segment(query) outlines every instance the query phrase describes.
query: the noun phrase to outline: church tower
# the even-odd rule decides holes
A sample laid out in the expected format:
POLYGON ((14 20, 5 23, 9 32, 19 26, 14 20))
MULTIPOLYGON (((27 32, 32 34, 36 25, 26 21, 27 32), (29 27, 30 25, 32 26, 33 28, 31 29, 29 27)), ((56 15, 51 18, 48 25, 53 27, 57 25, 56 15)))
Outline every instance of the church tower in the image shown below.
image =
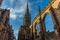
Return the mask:
POLYGON ((31 17, 29 13, 28 3, 27 3, 26 14, 25 12, 24 21, 24 26, 30 26, 31 22, 31 17))
POLYGON ((29 13, 28 3, 27 2, 26 11, 24 17, 24 25, 20 27, 19 33, 18 36, 18 40, 30 40, 31 39, 30 30, 29 25, 30 27, 31 21, 31 17, 29 13))

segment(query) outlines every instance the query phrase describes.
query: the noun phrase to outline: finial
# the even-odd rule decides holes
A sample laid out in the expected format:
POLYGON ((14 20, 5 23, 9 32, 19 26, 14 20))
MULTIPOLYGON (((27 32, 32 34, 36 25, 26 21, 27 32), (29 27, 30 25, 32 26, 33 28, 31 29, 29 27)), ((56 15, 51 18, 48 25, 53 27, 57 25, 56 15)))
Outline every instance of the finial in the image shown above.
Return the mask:
POLYGON ((26 10, 26 14, 30 13, 29 12, 28 3, 27 1, 26 10))
POLYGON ((38 11, 41 12, 40 7, 39 5, 38 7, 38 11))

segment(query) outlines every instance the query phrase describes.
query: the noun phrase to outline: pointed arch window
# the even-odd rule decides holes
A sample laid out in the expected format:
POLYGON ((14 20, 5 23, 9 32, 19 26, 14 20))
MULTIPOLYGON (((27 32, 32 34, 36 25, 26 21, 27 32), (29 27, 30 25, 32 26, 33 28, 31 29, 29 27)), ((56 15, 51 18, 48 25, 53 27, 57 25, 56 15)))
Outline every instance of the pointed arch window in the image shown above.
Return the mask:
POLYGON ((46 27, 46 31, 50 30, 48 31, 54 31, 54 26, 53 22, 52 17, 50 14, 46 14, 44 21, 46 27))

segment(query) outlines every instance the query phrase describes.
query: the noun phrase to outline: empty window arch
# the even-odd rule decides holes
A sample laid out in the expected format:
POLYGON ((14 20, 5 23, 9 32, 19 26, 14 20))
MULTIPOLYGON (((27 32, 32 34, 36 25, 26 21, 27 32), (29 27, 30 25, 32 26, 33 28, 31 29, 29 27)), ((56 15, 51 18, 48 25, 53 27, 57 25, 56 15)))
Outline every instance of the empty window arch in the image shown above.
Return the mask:
POLYGON ((54 31, 54 26, 53 22, 52 17, 50 14, 46 14, 44 19, 45 27, 46 27, 46 31, 51 31, 49 32, 54 31))
POLYGON ((39 33, 40 31, 40 24, 38 22, 36 25, 36 29, 39 33))
POLYGON ((35 25, 35 32, 36 30, 35 34, 37 38, 40 34, 40 25, 41 24, 37 23, 35 25))

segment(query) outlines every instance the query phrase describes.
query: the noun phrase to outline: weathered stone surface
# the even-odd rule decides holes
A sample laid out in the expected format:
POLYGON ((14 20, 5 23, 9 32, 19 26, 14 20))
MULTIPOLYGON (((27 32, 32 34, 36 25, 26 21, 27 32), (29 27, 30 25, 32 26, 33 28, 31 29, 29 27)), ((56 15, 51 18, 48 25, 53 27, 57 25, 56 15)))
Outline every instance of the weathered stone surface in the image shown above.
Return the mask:
POLYGON ((9 18, 10 10, 4 9, 0 9, 0 40, 14 40, 13 30, 12 29, 9 23, 9 18))

